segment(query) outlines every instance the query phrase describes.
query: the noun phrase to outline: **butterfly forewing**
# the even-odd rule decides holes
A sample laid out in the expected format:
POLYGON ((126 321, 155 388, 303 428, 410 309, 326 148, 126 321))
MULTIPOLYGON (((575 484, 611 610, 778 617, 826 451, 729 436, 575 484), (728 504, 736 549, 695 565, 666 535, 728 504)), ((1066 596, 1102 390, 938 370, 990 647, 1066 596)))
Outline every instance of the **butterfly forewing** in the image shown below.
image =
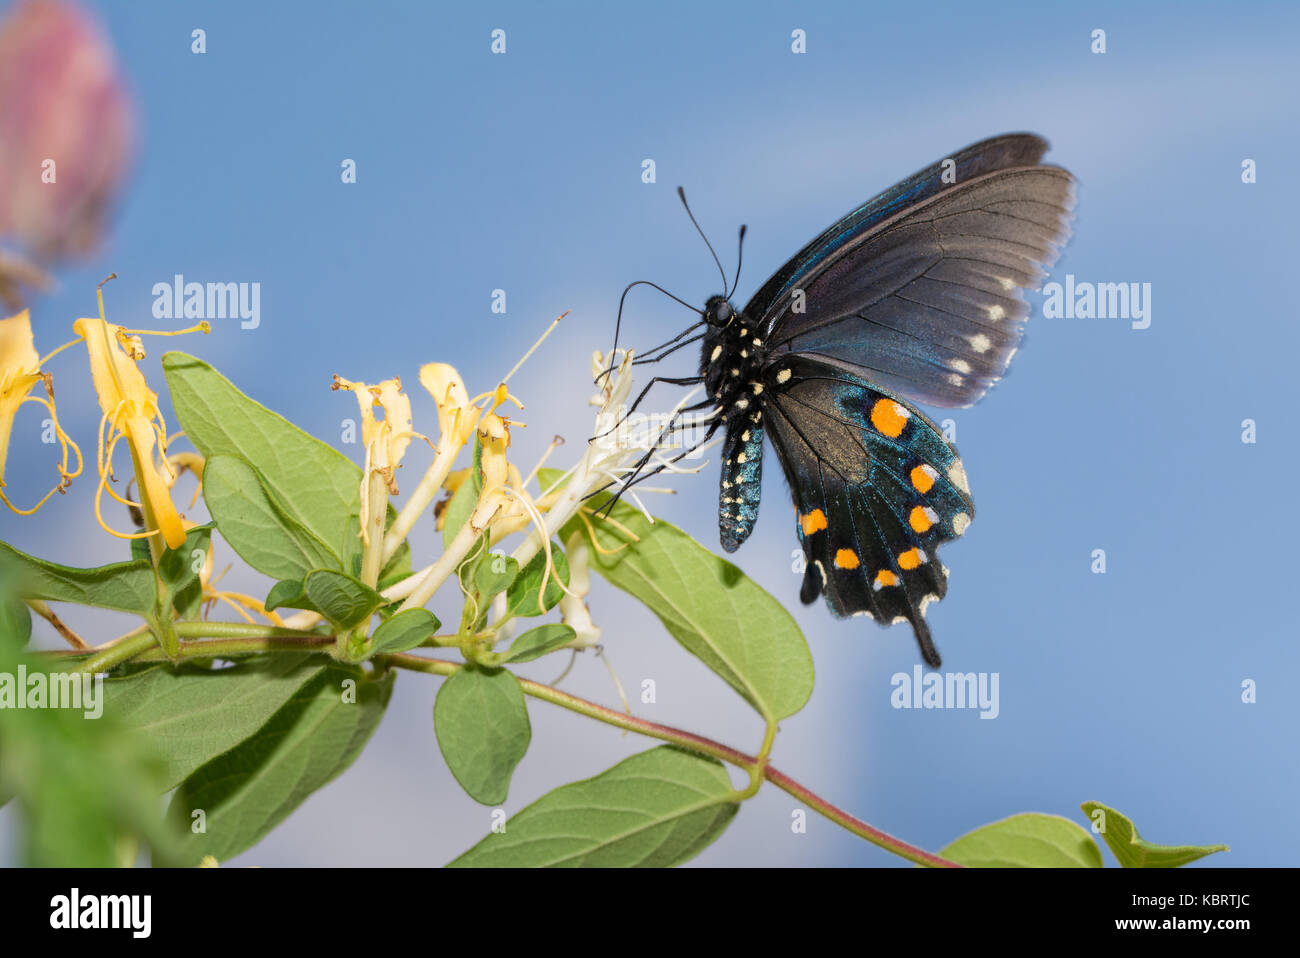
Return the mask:
POLYGON ((1005 370, 1019 344, 1028 307, 1020 290, 1038 285, 1068 234, 1069 211, 1073 203, 1073 178, 1052 166, 1000 171, 954 186, 846 246, 805 282, 802 314, 788 309, 770 318, 769 349, 819 353, 856 364, 870 380, 916 400, 942 406, 965 406, 977 401, 1005 370))

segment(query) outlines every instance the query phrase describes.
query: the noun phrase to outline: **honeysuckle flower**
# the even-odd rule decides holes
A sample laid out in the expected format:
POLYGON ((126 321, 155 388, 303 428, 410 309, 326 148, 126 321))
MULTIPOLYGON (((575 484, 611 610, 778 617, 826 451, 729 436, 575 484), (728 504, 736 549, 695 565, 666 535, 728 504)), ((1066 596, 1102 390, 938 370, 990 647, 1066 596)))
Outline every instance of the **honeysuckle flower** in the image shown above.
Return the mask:
POLYGON ((601 637, 601 629, 594 625, 585 598, 590 589, 590 547, 582 538, 573 535, 568 542, 567 553, 570 572, 569 589, 560 597, 559 606, 562 622, 572 627, 576 634, 575 638, 567 647, 582 649, 597 645, 601 637))
POLYGON ((403 393, 400 378, 396 377, 374 385, 346 380, 336 374, 331 389, 353 391, 360 407, 365 458, 360 486, 360 535, 364 543, 361 580, 372 587, 376 584, 384 561, 382 552, 389 497, 398 493, 395 473, 413 435, 410 399, 403 393), (376 406, 384 411, 384 419, 376 419, 374 412, 376 406))
POLYGON ((131 102, 111 48, 93 18, 80 6, 60 0, 24 0, 13 5, 0 23, 0 234, 10 236, 40 262, 89 253, 98 244, 107 212, 129 166, 136 126, 131 102))
POLYGON ((510 395, 503 383, 494 392, 478 398, 491 398, 491 405, 478 419, 476 430, 480 447, 479 466, 482 482, 478 500, 468 520, 434 564, 410 579, 403 609, 422 606, 460 564, 483 533, 488 532, 490 541, 509 533, 513 523, 535 517, 540 521, 540 515, 522 490, 523 483, 518 470, 508 459, 511 421, 496 412, 508 399, 523 408, 518 399, 510 395))
MULTIPOLYGON (((105 321, 102 290, 97 291, 99 317, 78 319, 73 328, 87 345, 92 377, 103 414, 98 431, 97 465, 100 479, 95 496, 95 515, 103 529, 118 538, 149 538, 154 549, 160 540, 170 549, 178 548, 185 542, 185 526, 171 498, 170 487, 176 476, 167 459, 167 430, 155 393, 150 390, 136 363, 145 356, 140 335, 105 321), (130 449, 140 501, 132 503, 111 489, 113 452, 118 441, 125 438, 130 449), (128 507, 140 508, 144 516, 145 532, 123 534, 108 527, 102 516, 101 503, 103 491, 128 507), (161 468, 154 458, 155 446, 161 455, 161 468)), ((180 332, 209 331, 208 322, 180 332)))
POLYGON ((14 512, 23 515, 33 514, 56 492, 64 492, 73 478, 80 474, 82 466, 80 450, 60 426, 54 402, 52 380, 49 374, 42 372, 42 360, 36 351, 28 310, 0 321, 0 500, 14 512), (59 482, 30 509, 22 509, 14 505, 5 494, 5 470, 13 423, 20 407, 29 401, 47 407, 55 436, 60 445, 62 457, 58 466, 59 482), (45 397, 29 395, 36 383, 42 383, 45 397), (69 449, 75 452, 77 465, 72 471, 69 467, 69 449))
POLYGON ((394 554, 443 487, 454 463, 462 448, 474 434, 482 410, 470 400, 467 390, 459 374, 452 366, 441 363, 428 363, 420 368, 419 380, 437 404, 440 433, 434 460, 388 530, 383 545, 382 557, 385 562, 394 554))
POLYGON ((479 407, 471 403, 467 390, 458 372, 451 365, 440 363, 428 363, 421 367, 419 377, 421 383, 434 399, 437 406, 441 440, 446 442, 458 449, 464 446, 473 434, 481 411, 479 407))
MULTIPOLYGON (((376 471, 382 475, 391 493, 397 494, 395 472, 413 436, 411 402, 403 392, 400 378, 396 377, 374 385, 346 380, 335 374, 331 389, 352 391, 358 400, 362 422, 363 443, 366 451, 366 476, 376 471), (384 419, 377 419, 374 414, 375 408, 382 408, 384 419)), ((368 481, 363 480, 362 487, 363 512, 368 481)))
MULTIPOLYGON (((678 432, 701 426, 717 413, 687 414, 683 412, 697 393, 691 392, 682 397, 662 424, 649 419, 630 420, 626 405, 632 386, 633 352, 621 350, 611 357, 595 352, 590 363, 593 377, 601 390, 590 402, 598 408, 593 433, 581 460, 551 489, 545 491, 538 503, 546 507, 545 522, 516 549, 512 556, 523 566, 580 510, 591 495, 605 489, 616 491, 634 475, 649 469, 678 474, 696 473, 704 465, 682 466, 677 453, 683 446, 678 432)), ((635 493, 628 493, 629 499, 653 521, 635 493)), ((700 453, 717 441, 698 448, 700 453)))

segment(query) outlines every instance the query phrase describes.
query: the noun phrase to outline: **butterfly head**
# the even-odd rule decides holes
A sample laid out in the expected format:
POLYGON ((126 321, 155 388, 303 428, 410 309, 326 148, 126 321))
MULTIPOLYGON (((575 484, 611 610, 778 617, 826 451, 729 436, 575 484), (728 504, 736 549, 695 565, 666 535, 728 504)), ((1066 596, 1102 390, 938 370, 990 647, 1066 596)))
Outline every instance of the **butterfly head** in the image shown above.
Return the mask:
POLYGON ((720 294, 709 297, 705 304, 704 319, 711 326, 717 328, 723 328, 729 325, 736 316, 736 312, 725 296, 720 294))

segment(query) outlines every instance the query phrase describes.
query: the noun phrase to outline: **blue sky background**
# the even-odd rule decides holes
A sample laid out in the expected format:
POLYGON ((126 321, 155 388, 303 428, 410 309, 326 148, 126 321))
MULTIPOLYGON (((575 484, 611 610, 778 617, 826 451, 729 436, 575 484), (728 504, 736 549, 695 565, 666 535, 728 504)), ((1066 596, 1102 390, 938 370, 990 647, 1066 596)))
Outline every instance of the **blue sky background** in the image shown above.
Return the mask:
MULTIPOLYGON (((933 850, 976 826, 1024 810, 1080 817, 1079 803, 1094 798, 1124 810, 1154 842, 1231 844, 1221 864, 1296 865, 1296 644, 1289 480, 1296 473, 1294 366, 1300 343, 1293 269, 1299 10, 1287 4, 985 5, 824 3, 600 5, 354 3, 142 3, 98 5, 137 94, 144 128, 138 164, 106 247, 33 308, 40 348, 65 340, 74 317, 94 312, 94 283, 116 270, 107 292, 110 320, 148 328, 154 282, 186 279, 262 283, 261 328, 242 331, 233 320, 179 347, 202 353, 253 396, 334 444, 355 403, 328 390, 331 374, 372 381, 399 374, 411 388, 418 427, 436 433, 433 402, 415 385, 421 362, 453 362, 476 393, 490 388, 557 313, 573 313, 511 385, 528 405, 515 449, 525 465, 559 432, 571 461, 590 429, 588 355, 608 345, 619 291, 632 279, 653 279, 694 303, 719 290, 717 272, 672 192, 679 182, 730 269, 738 223, 750 224, 738 302, 828 223, 912 171, 994 132, 1036 130, 1080 182, 1075 234, 1053 278, 1152 284, 1152 326, 1138 331, 1117 319, 1033 319, 1008 377, 975 409, 949 413, 978 507, 969 533, 944 550, 951 590, 928 615, 948 670, 1000 672, 1001 715, 891 709, 889 676, 919 661, 911 634, 799 605, 789 502, 773 460, 758 529, 734 560, 791 608, 807 635, 819 675, 811 704, 783 724, 773 763, 872 824, 933 850), (490 55, 490 30, 507 30, 508 54, 490 55), (340 184, 342 159, 357 160, 358 183, 340 184), (1240 183, 1242 159, 1258 161, 1258 183, 1240 183), (207 30, 207 54, 189 52, 193 28, 207 30), (1108 53, 1089 52, 1092 29, 1106 29, 1108 53), (807 30, 807 54, 790 53, 792 29, 807 30), (489 311, 493 288, 508 293, 507 315, 489 311), (1091 574, 1091 552, 1106 549, 1108 573, 1091 574), (1244 418, 1258 421, 1258 443, 1241 443, 1244 418), (1258 703, 1240 702, 1244 679, 1258 682, 1258 703), (645 157, 656 160, 658 183, 640 182, 645 157)), ((403 675, 381 729, 353 768, 233 864, 443 864, 488 830, 490 814, 456 787, 438 753, 430 716, 436 681, 403 675), (370 809, 364 828, 340 826, 370 809)), ((676 645, 649 612, 598 580, 590 602, 611 662, 628 689, 654 677, 660 701, 639 713, 754 750, 762 725, 727 687, 676 645)), ((896 859, 812 816, 807 834, 791 834, 792 798, 768 787, 697 864, 899 865, 896 859)), ((651 744, 533 701, 534 739, 504 806, 512 813, 554 786, 594 774, 651 744)), ((51 558, 88 566, 124 555, 90 520, 91 480, 33 520, 0 515, 0 537, 51 558)), ((717 549, 715 464, 656 510, 717 549)), ((87 450, 98 418, 81 353, 55 361, 61 414, 87 450)), ((649 347, 685 327, 689 313, 649 293, 631 298, 628 341, 649 347)), ((607 704, 617 701, 604 664, 582 656, 564 687, 607 704)), ((18 437, 7 477, 21 500, 38 490, 20 474, 23 458, 49 449, 18 437)), ((125 630, 125 622, 103 614, 70 618, 102 640, 125 630)), ((431 519, 415 537, 417 557, 437 554, 431 519)), ((522 671, 548 681, 560 666, 551 658, 522 671)), ((155 342, 146 369, 161 390, 157 360, 169 343, 155 342)), ((689 375, 694 353, 671 368, 689 375)))

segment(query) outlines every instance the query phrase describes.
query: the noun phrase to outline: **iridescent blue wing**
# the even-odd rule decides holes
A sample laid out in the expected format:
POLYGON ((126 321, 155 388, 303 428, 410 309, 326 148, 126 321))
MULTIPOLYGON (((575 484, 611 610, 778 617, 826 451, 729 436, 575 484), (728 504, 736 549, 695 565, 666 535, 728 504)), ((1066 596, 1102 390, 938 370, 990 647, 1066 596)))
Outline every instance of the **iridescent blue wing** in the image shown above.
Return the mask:
POLYGON ((864 380, 849 367, 806 355, 792 355, 765 367, 762 420, 778 454, 794 498, 798 531, 807 563, 800 598, 808 604, 824 593, 831 611, 839 616, 866 614, 884 626, 905 619, 911 623, 925 660, 936 668, 940 662, 923 615, 927 604, 945 595, 947 572, 936 557, 939 544, 962 535, 974 514, 961 459, 930 420, 899 397, 864 380))
POLYGON ((915 175, 831 227, 796 256, 747 304, 745 314, 755 321, 768 351, 775 353, 813 353, 850 363, 873 382, 918 401, 941 406, 963 406, 975 403, 1002 374, 1019 344, 1028 307, 1020 290, 1037 286, 1068 236, 1074 179, 1065 169, 1035 165, 1047 144, 1036 136, 1010 134, 977 144, 954 156, 956 183, 945 183, 941 163, 915 175))

